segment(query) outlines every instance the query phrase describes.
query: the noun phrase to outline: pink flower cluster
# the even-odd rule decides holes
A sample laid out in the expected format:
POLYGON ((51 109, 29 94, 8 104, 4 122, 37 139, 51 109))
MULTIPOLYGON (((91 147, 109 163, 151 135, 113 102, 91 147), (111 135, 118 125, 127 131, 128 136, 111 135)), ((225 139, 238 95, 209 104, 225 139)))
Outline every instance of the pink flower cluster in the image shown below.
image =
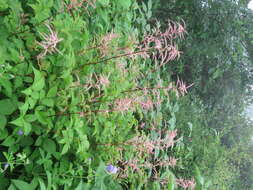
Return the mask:
POLYGON ((47 27, 50 33, 50 34, 41 33, 39 34, 43 37, 43 41, 39 42, 37 42, 43 49, 43 51, 38 55, 38 59, 40 59, 42 58, 48 53, 52 54, 53 53, 57 52, 61 54, 61 53, 56 47, 59 42, 63 40, 62 38, 59 38, 57 32, 53 31, 52 27, 48 24, 46 24, 47 27))
POLYGON ((173 22, 169 21, 168 23, 168 27, 165 32, 162 32, 159 27, 156 28, 154 32, 150 34, 145 34, 144 39, 139 47, 139 49, 146 50, 147 52, 151 50, 151 57, 157 64, 159 61, 159 67, 164 65, 170 61, 180 57, 181 53, 173 43, 172 40, 176 38, 177 37, 183 38, 185 32, 185 26, 178 23, 173 22))
POLYGON ((95 6, 96 0, 70 0, 70 3, 65 5, 68 11, 72 10, 73 9, 77 10, 79 8, 84 7, 85 9, 89 8, 87 7, 90 6, 94 8, 97 6, 95 6))
POLYGON ((193 189, 191 190, 195 189, 196 183, 194 179, 193 178, 190 180, 179 178, 180 179, 176 179, 176 181, 177 185, 182 187, 184 189, 193 189))

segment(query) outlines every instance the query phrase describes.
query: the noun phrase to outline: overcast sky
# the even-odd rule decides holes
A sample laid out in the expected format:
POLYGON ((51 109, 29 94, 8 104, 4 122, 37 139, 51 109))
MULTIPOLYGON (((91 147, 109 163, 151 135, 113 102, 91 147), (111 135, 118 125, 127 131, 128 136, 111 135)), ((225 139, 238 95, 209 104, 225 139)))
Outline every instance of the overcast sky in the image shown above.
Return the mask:
POLYGON ((252 9, 253 9, 253 0, 251 0, 249 4, 248 5, 249 8, 252 9))

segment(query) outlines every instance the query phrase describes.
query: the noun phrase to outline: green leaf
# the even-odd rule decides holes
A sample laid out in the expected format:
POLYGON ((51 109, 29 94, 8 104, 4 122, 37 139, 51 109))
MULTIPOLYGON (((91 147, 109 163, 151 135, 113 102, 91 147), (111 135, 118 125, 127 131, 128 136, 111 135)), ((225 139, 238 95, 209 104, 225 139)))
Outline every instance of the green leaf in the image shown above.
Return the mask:
POLYGON ((74 189, 77 190, 85 190, 89 187, 87 187, 85 183, 84 185, 82 181, 80 181, 79 185, 74 189))
POLYGON ((21 113, 21 114, 23 117, 26 113, 29 107, 29 103, 27 101, 19 107, 19 109, 21 113))
POLYGON ((145 13, 146 11, 147 13, 148 9, 145 3, 143 1, 142 3, 142 7, 145 13))
POLYGON ((40 189, 41 190, 47 190, 44 182, 42 181, 44 180, 39 179, 40 189))
POLYGON ((15 142, 15 140, 12 136, 8 136, 4 141, 5 142, 1 143, 3 146, 7 146, 8 147, 12 146, 15 142))
POLYGON ((122 0, 124 1, 119 1, 117 2, 119 6, 120 5, 122 8, 126 9, 130 9, 129 8, 131 5, 131 0, 122 0))
POLYGON ((105 166, 104 162, 101 161, 99 166, 96 171, 95 178, 95 183, 96 181, 94 188, 93 186, 92 190, 98 189, 105 190, 106 188, 105 183, 104 185, 104 180, 107 175, 108 177, 108 175, 105 170, 106 166, 105 166))
POLYGON ((44 112, 38 110, 35 110, 35 114, 39 122, 46 125, 47 123, 48 125, 47 115, 47 114, 48 113, 44 112))
POLYGON ((2 11, 8 8, 8 1, 4 0, 3 0, 1 1, 0 2, 0 11, 2 11))
POLYGON ((31 124, 25 121, 24 124, 24 134, 27 135, 30 133, 31 129, 31 124))
POLYGON ((31 146, 34 142, 33 138, 29 136, 25 136, 20 140, 19 144, 24 147, 27 146, 31 146))
POLYGON ((36 100, 40 98, 40 93, 37 91, 33 91, 31 94, 32 98, 36 100))
POLYGON ((29 184, 28 183, 21 180, 11 180, 14 185, 20 190, 35 190, 34 186, 29 184))
POLYGON ((37 102, 37 100, 32 97, 28 97, 30 98, 27 98, 27 100, 29 104, 29 108, 32 109, 33 109, 37 102))
POLYGON ((28 88, 22 91, 21 92, 28 96, 32 94, 32 89, 30 88, 28 88))
POLYGON ((21 117, 20 117, 15 120, 10 122, 10 123, 20 127, 23 127, 25 122, 24 118, 23 117, 22 115, 21 117))
POLYGON ((52 174, 48 171, 46 171, 47 178, 48 182, 47 185, 48 183, 48 189, 51 189, 52 183, 52 174))
POLYGON ((0 85, 2 85, 5 89, 5 94, 9 97, 13 96, 12 95, 12 88, 13 90, 12 84, 9 80, 3 77, 0 77, 0 85))
POLYGON ((52 87, 49 91, 48 90, 47 97, 50 98, 55 97, 57 93, 57 86, 52 87))
POLYGON ((7 122, 7 120, 5 116, 4 115, 0 115, 0 130, 3 130, 7 122))
POLYGON ((44 150, 45 150, 49 153, 54 154, 56 151, 56 145, 54 141, 50 139, 45 139, 43 143, 43 146, 44 150))
POLYGON ((63 154, 67 153, 68 149, 69 149, 69 145, 67 144, 66 143, 63 147, 61 154, 63 155, 63 154))
POLYGON ((10 123, 20 127, 23 127, 24 129, 24 131, 25 135, 29 134, 31 130, 31 124, 25 121, 26 120, 22 117, 24 116, 21 116, 15 120, 10 122, 10 123))
POLYGON ((37 118, 36 117, 34 114, 26 114, 24 118, 25 118, 25 121, 30 122, 28 123, 36 121, 37 118))
POLYGON ((40 71, 35 69, 34 67, 33 69, 35 77, 34 78, 34 82, 32 86, 32 89, 35 91, 39 91, 43 89, 45 84, 44 76, 42 75, 40 71))
POLYGON ((53 0, 37 0, 36 3, 37 4, 31 4, 29 5, 33 8, 35 13, 35 17, 34 17, 37 21, 38 22, 44 21, 43 20, 48 18, 50 15, 50 10, 52 9, 50 9, 53 5, 53 0))
POLYGON ((3 129, 5 130, 0 130, 0 140, 1 140, 5 139, 8 135, 8 133, 7 129, 3 129))
POLYGON ((5 115, 9 115, 13 113, 16 109, 16 106, 12 103, 10 99, 2 99, 4 100, 0 100, 0 114, 5 115))
POLYGON ((203 175, 202 177, 199 169, 197 165, 195 165, 195 176, 197 183, 202 185, 203 187, 204 183, 204 180, 203 175))
POLYGON ((99 0, 100 3, 104 6, 110 5, 109 4, 109 0, 99 0))
POLYGON ((222 73, 222 70, 218 69, 212 74, 212 78, 215 79, 219 77, 222 73))
POLYGON ((11 184, 8 189, 9 190, 17 190, 13 184, 11 184))
POLYGON ((40 102, 44 105, 48 106, 49 107, 53 107, 54 105, 54 100, 52 99, 46 98, 44 99, 40 102))
POLYGON ((170 172, 168 179, 168 184, 167 189, 170 190, 174 190, 175 188, 175 183, 176 185, 175 180, 175 178, 173 174, 171 173, 170 172))

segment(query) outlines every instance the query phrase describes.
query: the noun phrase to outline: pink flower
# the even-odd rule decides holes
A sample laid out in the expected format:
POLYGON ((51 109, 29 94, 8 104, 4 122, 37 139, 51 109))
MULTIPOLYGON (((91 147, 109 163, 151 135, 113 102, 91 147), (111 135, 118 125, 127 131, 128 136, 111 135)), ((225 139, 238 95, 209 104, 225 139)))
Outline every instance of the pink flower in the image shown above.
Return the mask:
POLYGON ((109 46, 113 39, 115 39, 119 37, 119 35, 115 33, 111 32, 112 33, 109 33, 103 36, 100 43, 101 45, 99 46, 99 50, 100 50, 103 56, 105 56, 109 53, 110 49, 110 47, 109 46))
POLYGON ((113 106, 115 106, 115 110, 118 111, 124 111, 128 110, 133 107, 132 102, 133 104, 133 100, 130 98, 121 98, 123 99, 118 99, 115 101, 115 105, 113 106))
POLYGON ((149 99, 145 101, 140 101, 139 103, 142 108, 142 109, 147 110, 149 110, 153 108, 153 103, 151 99, 149 99))
POLYGON ((110 82, 108 78, 109 77, 103 76, 105 75, 100 75, 99 78, 99 83, 104 86, 106 86, 110 84, 110 82))
POLYGON ((196 183, 194 179, 193 178, 190 180, 188 180, 180 178, 178 179, 176 179, 177 186, 178 185, 180 186, 184 189, 188 189, 186 188, 195 189, 196 183))
POLYGON ((40 59, 42 58, 48 53, 52 54, 53 53, 57 52, 61 54, 61 53, 56 47, 59 42, 63 40, 62 38, 58 38, 58 36, 57 32, 53 31, 50 25, 46 24, 47 27, 50 33, 51 34, 40 33, 39 31, 39 34, 43 37, 43 41, 39 42, 36 42, 43 48, 43 52, 42 52, 38 55, 38 59, 40 59))
POLYGON ((195 84, 193 83, 188 86, 186 86, 186 85, 182 80, 178 79, 177 82, 177 84, 176 85, 178 89, 182 95, 183 96, 187 93, 187 89, 193 86, 195 84))
POLYGON ((174 139, 177 135, 177 130, 172 130, 174 131, 168 131, 167 135, 166 136, 164 140, 163 138, 163 146, 166 148, 173 147, 175 143, 174 139))

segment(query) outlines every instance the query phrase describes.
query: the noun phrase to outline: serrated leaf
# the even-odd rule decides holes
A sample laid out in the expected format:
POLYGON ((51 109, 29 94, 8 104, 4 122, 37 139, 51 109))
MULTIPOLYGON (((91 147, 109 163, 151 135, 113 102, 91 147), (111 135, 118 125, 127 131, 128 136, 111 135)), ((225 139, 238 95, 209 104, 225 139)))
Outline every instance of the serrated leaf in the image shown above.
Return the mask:
POLYGON ((43 89, 45 84, 44 76, 41 74, 41 72, 34 68, 33 69, 35 77, 34 78, 34 82, 32 86, 32 89, 35 91, 39 91, 43 89))
POLYGON ((40 123, 45 124, 47 124, 48 123, 47 118, 47 113, 45 112, 41 112, 43 111, 36 110, 35 113, 36 117, 40 123))
POLYGON ((20 127, 23 127, 25 122, 24 118, 22 116, 18 118, 17 119, 10 122, 10 123, 20 127))
POLYGON ((4 100, 0 100, 0 114, 5 115, 9 115, 13 113, 16 109, 16 107, 12 102, 10 99, 2 99, 4 100))
POLYGON ((32 109, 33 109, 37 102, 37 99, 32 98, 34 97, 29 97, 28 99, 27 97, 27 101, 29 104, 29 108, 32 109))
POLYGON ((34 189, 33 185, 28 184, 28 183, 21 180, 11 180, 12 182, 15 186, 17 188, 20 190, 35 190, 35 187, 34 189))
POLYGON ((3 141, 5 142, 0 143, 4 146, 8 146, 6 147, 12 146, 15 142, 15 141, 14 137, 10 136, 9 136, 3 141))
POLYGON ((132 2, 130 1, 132 0, 126 0, 122 1, 118 1, 118 6, 119 4, 122 8, 126 9, 130 9, 128 8, 130 7, 132 2))
POLYGON ((54 100, 52 99, 46 98, 44 99, 40 102, 44 105, 48 106, 49 107, 53 107, 54 105, 54 100))
POLYGON ((54 141, 50 139, 45 139, 43 143, 43 149, 49 153, 53 154, 54 153, 56 152, 56 145, 54 141))
POLYGON ((29 136, 25 136, 20 140, 19 144, 24 147, 27 146, 29 146, 33 144, 34 142, 33 138, 29 136))
POLYGON ((12 88, 12 83, 7 79, 3 77, 0 77, 0 85, 2 85, 5 89, 5 94, 9 97, 13 96, 12 95, 12 90, 13 86, 12 88))
POLYGON ((25 121, 24 124, 24 134, 26 135, 30 133, 31 129, 31 124, 25 121))
POLYGON ((21 106, 19 108, 20 111, 22 116, 24 116, 26 113, 29 107, 29 103, 27 102, 26 102, 21 106))
POLYGON ((52 87, 49 91, 48 90, 47 97, 50 98, 55 97, 57 93, 57 86, 52 87))
POLYGON ((37 0, 36 3, 37 4, 30 4, 30 6, 34 9, 35 15, 35 17, 34 18, 38 21, 36 22, 40 22, 42 21, 50 16, 50 9, 53 5, 53 0, 37 0))

